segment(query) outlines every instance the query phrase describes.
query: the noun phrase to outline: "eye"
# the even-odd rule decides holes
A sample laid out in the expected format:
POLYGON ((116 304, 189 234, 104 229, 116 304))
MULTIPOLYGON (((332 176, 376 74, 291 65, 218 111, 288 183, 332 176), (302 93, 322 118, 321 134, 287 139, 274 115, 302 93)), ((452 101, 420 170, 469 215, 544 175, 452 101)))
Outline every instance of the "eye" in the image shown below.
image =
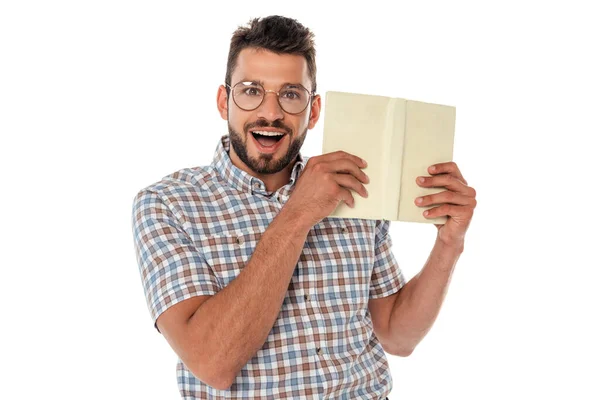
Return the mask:
POLYGON ((283 91, 281 95, 282 98, 288 100, 295 100, 300 98, 301 97, 299 92, 294 90, 288 90, 290 89, 283 91))
POLYGON ((262 91, 257 87, 248 87, 243 90, 243 94, 247 95, 248 96, 260 96, 262 95, 262 91))

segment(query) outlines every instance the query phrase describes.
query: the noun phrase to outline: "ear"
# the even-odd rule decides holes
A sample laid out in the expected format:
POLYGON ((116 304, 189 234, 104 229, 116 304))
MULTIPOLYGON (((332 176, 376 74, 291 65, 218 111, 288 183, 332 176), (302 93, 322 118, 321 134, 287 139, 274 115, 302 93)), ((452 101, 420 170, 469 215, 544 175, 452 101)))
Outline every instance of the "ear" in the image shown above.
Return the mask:
POLYGON ((228 101, 227 90, 225 86, 224 85, 220 85, 218 89, 217 98, 217 107, 221 116, 224 120, 228 120, 228 101))
POLYGON ((321 105, 321 96, 319 95, 315 95, 311 102, 310 109, 310 114, 309 118, 308 129, 312 129, 316 124, 318 120, 320 115, 321 105))

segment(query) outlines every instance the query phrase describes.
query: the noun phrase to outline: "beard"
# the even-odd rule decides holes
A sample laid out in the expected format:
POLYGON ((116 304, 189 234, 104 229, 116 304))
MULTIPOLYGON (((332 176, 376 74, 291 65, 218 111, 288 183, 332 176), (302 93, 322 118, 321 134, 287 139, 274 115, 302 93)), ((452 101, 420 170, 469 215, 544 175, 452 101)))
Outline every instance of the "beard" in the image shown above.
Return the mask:
MULTIPOLYGON (((242 162, 248 166, 252 170, 259 174, 273 174, 282 171, 296 159, 304 142, 308 128, 305 129, 303 133, 296 138, 292 140, 285 155, 279 159, 274 159, 275 154, 260 154, 259 158, 250 157, 247 150, 247 144, 248 136, 243 136, 232 128, 228 121, 229 136, 231 145, 242 162)), ((269 125, 265 120, 259 120, 253 124, 248 124, 244 128, 244 132, 248 132, 247 135, 251 135, 250 128, 270 127, 285 130, 287 136, 292 136, 292 130, 278 121, 269 125)), ((287 140, 284 137, 279 140, 287 140)))

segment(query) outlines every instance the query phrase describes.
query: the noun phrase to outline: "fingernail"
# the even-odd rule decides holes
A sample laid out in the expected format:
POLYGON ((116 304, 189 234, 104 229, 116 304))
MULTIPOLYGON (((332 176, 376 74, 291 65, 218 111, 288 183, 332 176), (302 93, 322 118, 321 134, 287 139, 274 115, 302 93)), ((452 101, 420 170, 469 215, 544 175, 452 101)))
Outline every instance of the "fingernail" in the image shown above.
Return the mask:
POLYGON ((363 164, 366 166, 368 165, 366 160, 362 159, 363 164))
POLYGON ((436 167, 435 166, 431 166, 430 169, 433 173, 436 169, 436 167))
POLYGON ((422 203, 423 199, 422 197, 418 197, 416 200, 417 203, 422 203))
POLYGON ((425 182, 425 178, 424 177, 420 177, 418 178, 419 182, 424 183, 425 182))

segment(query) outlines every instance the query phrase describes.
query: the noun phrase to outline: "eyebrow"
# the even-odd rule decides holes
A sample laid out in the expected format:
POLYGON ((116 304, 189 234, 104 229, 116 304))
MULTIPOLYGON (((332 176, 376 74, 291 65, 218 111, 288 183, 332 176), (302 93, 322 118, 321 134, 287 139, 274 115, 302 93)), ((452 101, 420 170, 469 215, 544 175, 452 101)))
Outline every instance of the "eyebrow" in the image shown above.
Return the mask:
MULTIPOLYGON (((250 82, 254 84, 258 83, 264 87, 265 86, 265 82, 262 80, 256 80, 243 78, 240 82, 250 82)), ((284 82, 282 86, 304 87, 301 83, 284 82)))

